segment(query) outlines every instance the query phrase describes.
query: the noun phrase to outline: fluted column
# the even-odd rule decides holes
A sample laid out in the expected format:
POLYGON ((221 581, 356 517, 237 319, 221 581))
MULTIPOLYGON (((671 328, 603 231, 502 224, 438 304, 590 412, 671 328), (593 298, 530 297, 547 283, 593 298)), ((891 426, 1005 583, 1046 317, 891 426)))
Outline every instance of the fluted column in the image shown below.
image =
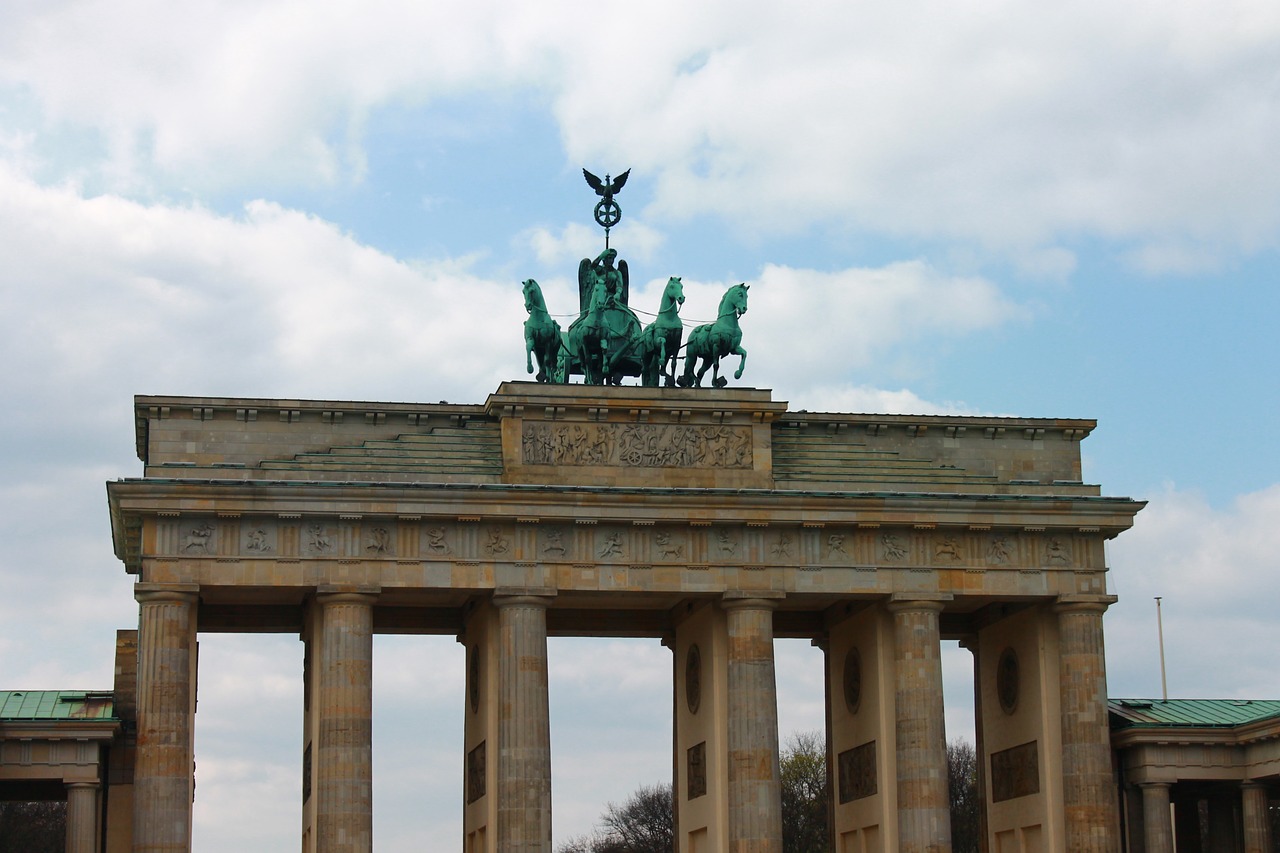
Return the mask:
POLYGON ((727 662, 728 820, 729 850, 733 853, 780 853, 782 841, 776 686, 773 640, 773 611, 777 602, 746 593, 741 597, 730 594, 721 603, 727 614, 728 656, 727 662))
POLYGON ((1118 812, 1111 764, 1103 635, 1103 614, 1109 604, 1116 600, 1114 596, 1064 596, 1055 607, 1059 619, 1061 735, 1062 741, 1063 788, 1067 853, 1112 853, 1120 848, 1118 812))
POLYGON ((188 853, 191 842, 191 812, 194 786, 193 771, 194 652, 196 631, 197 588, 193 585, 169 586, 139 583, 134 592, 140 605, 138 678, 137 739, 134 778, 134 853, 188 853))
POLYGON ((1170 806, 1170 783, 1142 783, 1140 786, 1142 793, 1145 853, 1174 853, 1174 839, 1172 818, 1170 806))
POLYGON ((899 852, 904 853, 951 853, 951 841, 939 619, 948 597, 912 597, 895 594, 887 605, 894 618, 897 786, 899 830, 899 852))
POLYGON ((317 707, 318 727, 315 755, 316 793, 316 853, 370 853, 372 849, 372 614, 376 595, 364 592, 338 591, 316 595, 322 614, 319 643, 317 707))
MULTIPOLYGON (((984 715, 982 699, 982 674, 979 636, 975 633, 967 635, 960 642, 960 646, 972 652, 973 662, 974 708, 975 718, 975 770, 978 805, 978 853, 988 853, 989 848, 988 833, 988 798, 984 735, 984 715)), ((951 776, 948 771, 948 783, 951 776)))
POLYGON ((1271 853, 1272 847, 1268 806, 1268 793, 1266 787, 1255 783, 1247 782, 1242 785, 1242 806, 1244 853, 1271 853))
POLYGON ((97 853, 98 826, 98 800, 99 784, 94 782, 67 783, 66 848, 67 853, 97 853))
POLYGON ((499 678, 497 846, 498 853, 552 853, 551 774, 546 612, 551 599, 544 595, 498 594, 492 599, 499 612, 499 678))

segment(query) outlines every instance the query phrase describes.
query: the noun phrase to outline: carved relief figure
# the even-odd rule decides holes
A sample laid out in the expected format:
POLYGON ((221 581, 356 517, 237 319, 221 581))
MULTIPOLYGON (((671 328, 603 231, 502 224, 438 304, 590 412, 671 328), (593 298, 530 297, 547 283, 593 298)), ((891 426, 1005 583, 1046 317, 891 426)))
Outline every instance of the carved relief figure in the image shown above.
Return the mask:
POLYGON ((791 539, 789 535, 783 533, 779 535, 777 540, 770 550, 775 558, 789 558, 792 556, 791 549, 791 539))
POLYGON ((510 542, 503 532, 500 528, 490 528, 488 532, 488 538, 484 546, 487 553, 494 556, 507 554, 510 549, 510 542))
POLYGON ((446 540, 446 532, 444 528, 440 527, 431 527, 426 532, 427 546, 430 551, 437 554, 445 554, 449 553, 449 547, 446 540))
POLYGON ((1070 545, 1060 538, 1055 536, 1050 538, 1047 547, 1047 554, 1048 562, 1052 563, 1067 564, 1071 562, 1070 545))
POLYGON ((892 561, 899 561, 904 559, 908 553, 907 549, 903 544, 899 536, 891 533, 885 533, 880 537, 882 549, 885 559, 892 561))
POLYGON ((186 533, 183 550, 191 552, 209 553, 209 544, 214 532, 214 526, 207 522, 199 526, 192 528, 186 533))
POLYGON ((551 528, 546 531, 545 535, 546 539, 546 543, 543 548, 544 554, 556 553, 563 557, 566 553, 566 549, 563 543, 563 532, 556 528, 551 528))
POLYGON ((683 555, 683 545, 673 543, 672 538, 669 533, 663 532, 655 534, 654 540, 661 558, 681 558, 683 555))
POLYGON ((258 527, 248 532, 246 549, 255 552, 269 552, 271 548, 267 540, 267 533, 264 528, 258 527))
POLYGON ((848 557, 848 553, 846 552, 844 547, 845 535, 841 534, 830 534, 827 539, 827 555, 830 559, 840 555, 848 557))
POLYGON ((333 542, 327 533, 323 525, 316 524, 308 526, 308 546, 313 552, 322 553, 330 551, 334 547, 333 542))
POLYGON ((522 447, 525 465, 607 465, 619 467, 694 467, 749 468, 752 464, 751 431, 749 427, 691 427, 676 425, 639 424, 568 424, 526 423, 522 435, 522 447))
POLYGON ((731 536, 729 532, 725 530, 717 530, 718 547, 721 554, 725 556, 733 556, 737 554, 738 546, 731 536))
POLYGON ((389 532, 386 528, 378 527, 370 530, 366 547, 367 550, 375 554, 384 554, 388 552, 390 544, 390 536, 389 532))
POLYGON ((936 544, 935 551, 935 559, 939 561, 961 562, 962 558, 958 543, 955 537, 950 535, 942 537, 936 544))
POLYGON ((623 552, 622 544, 620 535, 616 532, 609 535, 605 540, 598 553, 599 558, 614 557, 621 556, 623 552))
POLYGON ((997 535, 992 537, 991 543, 987 553, 988 562, 1001 565, 1009 563, 1012 556, 1012 544, 1008 536, 997 535))

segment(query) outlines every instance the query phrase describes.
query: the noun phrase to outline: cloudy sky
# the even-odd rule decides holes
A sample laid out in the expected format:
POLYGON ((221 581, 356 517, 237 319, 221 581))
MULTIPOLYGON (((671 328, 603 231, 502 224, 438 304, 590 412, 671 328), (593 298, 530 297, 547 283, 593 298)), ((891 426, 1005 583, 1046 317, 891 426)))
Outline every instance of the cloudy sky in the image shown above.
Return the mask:
MULTIPOLYGON (((10 0, 0 11, 0 342, 5 413, 0 419, 0 686, 10 689, 109 687, 113 631, 137 621, 128 577, 112 556, 103 482, 141 473, 133 453, 132 394, 169 394, 479 402, 503 380, 523 378, 521 279, 538 278, 555 313, 571 312, 576 261, 603 248, 581 172, 631 172, 613 242, 631 266, 634 306, 655 310, 660 282, 683 275, 688 319, 706 319, 729 283, 752 284, 744 343, 752 354, 742 381, 802 409, 1098 418, 1099 428, 1085 443, 1086 479, 1151 504, 1110 550, 1111 588, 1122 600, 1106 617, 1111 695, 1159 696, 1154 596, 1162 595, 1171 695, 1280 698, 1273 644, 1280 548, 1280 454, 1271 431, 1279 418, 1280 6, 1270 0, 1079 2, 729 2, 564 3, 242 0, 10 0)), ((202 636, 195 850, 297 850, 302 648, 295 637, 202 636)), ((587 831, 604 803, 669 774, 670 653, 654 642, 557 640, 551 643, 557 838, 587 831)), ((449 638, 376 639, 375 834, 378 851, 456 850, 460 839, 462 650, 449 638)), ((821 725, 820 658, 802 643, 779 643, 782 734, 821 725)), ((965 652, 947 653, 949 727, 960 735, 971 725, 965 652)))

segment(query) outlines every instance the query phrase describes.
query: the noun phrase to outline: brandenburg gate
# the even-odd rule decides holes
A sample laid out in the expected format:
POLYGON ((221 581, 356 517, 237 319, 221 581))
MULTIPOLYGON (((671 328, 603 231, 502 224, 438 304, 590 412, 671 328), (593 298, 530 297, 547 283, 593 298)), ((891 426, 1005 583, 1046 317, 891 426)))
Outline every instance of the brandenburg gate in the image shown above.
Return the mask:
POLYGON ((465 737, 455 764, 464 811, 463 851, 552 851, 547 638, 569 636, 660 637, 673 652, 673 775, 677 841, 680 853, 780 851, 780 800, 773 638, 810 638, 824 650, 834 843, 837 851, 950 851, 940 642, 956 638, 974 654, 977 732, 984 828, 989 851, 1114 851, 1121 847, 1108 733, 1102 619, 1108 604, 1104 543, 1127 528, 1142 504, 1082 482, 1080 443, 1096 425, 1086 420, 794 412, 765 390, 503 384, 481 405, 382 403, 146 396, 135 401, 137 447, 144 475, 107 484, 116 553, 136 579, 139 621, 137 749, 132 792, 135 852, 190 851, 198 632, 295 632, 305 645, 300 839, 304 853, 372 850, 371 746, 373 634, 380 632, 456 635, 466 648, 465 737))

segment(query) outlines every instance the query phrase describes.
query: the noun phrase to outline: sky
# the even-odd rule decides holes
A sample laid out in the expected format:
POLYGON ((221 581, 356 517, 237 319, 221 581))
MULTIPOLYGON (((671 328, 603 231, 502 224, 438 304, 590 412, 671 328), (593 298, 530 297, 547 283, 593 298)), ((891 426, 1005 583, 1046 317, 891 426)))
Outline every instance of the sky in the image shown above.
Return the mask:
MULTIPOLYGON (((480 402, 504 380, 524 379, 522 279, 537 278, 554 314, 573 312, 577 261, 604 248, 582 172, 630 174, 611 242, 631 267, 633 307, 653 312, 668 276, 684 277, 686 321, 708 319, 728 285, 751 284, 743 343, 750 353, 740 385, 764 388, 799 410, 1097 418, 1099 427, 1083 444, 1086 480, 1149 504, 1109 549, 1109 590, 1121 597, 1105 618, 1111 696, 1160 696, 1155 596, 1160 596, 1171 697, 1280 698, 1274 639, 1280 547, 1280 454, 1270 432, 1280 418, 1280 295, 1280 5, 1268 0, 1080 2, 946 1, 568 3, 242 0, 7 0, 0 14, 0 392, 0 688, 109 688, 114 630, 137 624, 130 578, 112 555, 104 482, 142 473, 134 453, 133 394, 480 402)), ((194 850, 297 850, 300 823, 301 645, 293 636, 201 635, 194 850)), ((606 802, 670 776, 670 655, 657 641, 551 640, 555 838, 588 832, 606 802)), ((375 643, 375 845, 380 852, 458 849, 462 802, 463 650, 450 638, 378 637, 375 643)), ((822 726, 821 655, 802 642, 778 642, 781 736, 822 726)), ((948 732, 972 730, 967 652, 946 649, 948 732)))

